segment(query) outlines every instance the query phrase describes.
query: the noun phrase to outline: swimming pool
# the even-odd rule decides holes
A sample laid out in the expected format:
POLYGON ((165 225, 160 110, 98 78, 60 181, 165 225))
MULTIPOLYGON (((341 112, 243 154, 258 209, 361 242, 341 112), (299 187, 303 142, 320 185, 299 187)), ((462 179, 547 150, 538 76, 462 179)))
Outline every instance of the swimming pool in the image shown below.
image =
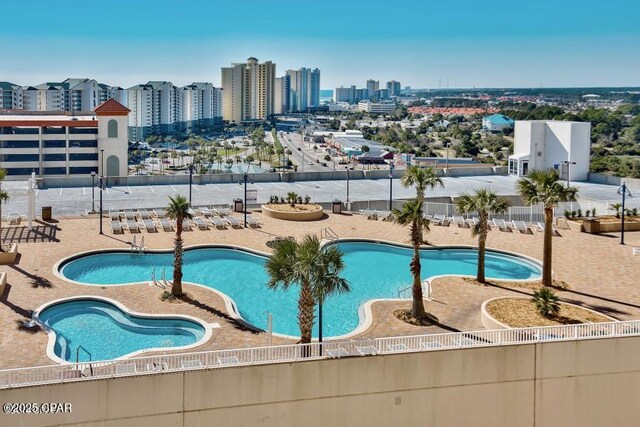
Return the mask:
POLYGON ((200 341, 204 342, 210 336, 203 324, 180 316, 145 316, 131 313, 122 306, 104 299, 93 298, 77 298, 48 304, 43 308, 36 310, 35 317, 51 335, 48 350, 50 356, 67 362, 114 359, 153 349, 174 349, 197 345, 200 341))
MULTIPOLYGON (((297 324, 297 307, 298 289, 294 287, 287 291, 271 291, 266 286, 268 279, 264 269, 266 257, 234 248, 211 247, 186 250, 183 259, 183 281, 194 283, 219 291, 233 300, 238 314, 247 322, 261 329, 266 329, 267 311, 273 315, 273 332, 293 336, 300 336, 297 324)), ((377 299, 398 298, 398 291, 412 284, 409 268, 412 252, 411 248, 394 245, 360 241, 346 241, 336 243, 343 252, 346 266, 343 276, 351 283, 351 293, 330 297, 323 307, 323 336, 339 336, 347 334, 357 328, 362 319, 359 309, 367 300, 377 299)), ((155 268, 157 278, 164 268, 167 279, 172 277, 173 254, 169 252, 163 253, 132 254, 128 252, 109 252, 83 256, 61 263, 60 272, 64 277, 80 283, 106 286, 149 281, 151 272, 155 268)), ((442 275, 475 275, 477 266, 477 250, 469 248, 452 248, 432 249, 421 249, 422 279, 442 275)), ((526 258, 500 252, 486 251, 486 276, 494 279, 526 280, 538 278, 541 272, 540 265, 526 258)), ((313 335, 317 335, 317 326, 313 335)))

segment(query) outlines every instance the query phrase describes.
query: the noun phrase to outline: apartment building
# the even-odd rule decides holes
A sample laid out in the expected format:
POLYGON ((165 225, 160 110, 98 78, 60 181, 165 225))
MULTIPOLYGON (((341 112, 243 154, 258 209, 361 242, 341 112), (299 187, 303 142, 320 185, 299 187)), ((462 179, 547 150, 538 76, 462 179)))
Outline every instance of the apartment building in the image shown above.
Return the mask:
POLYGON ((391 80, 392 81, 388 81, 386 85, 389 97, 395 97, 400 96, 401 92, 401 84, 399 81, 391 80))
POLYGON ((368 79, 366 83, 366 87, 367 93, 362 99, 369 99, 373 101, 374 101, 378 100, 377 96, 378 96, 379 85, 379 81, 376 81, 372 79, 368 79))
POLYGON ((285 76, 288 80, 289 90, 287 95, 288 99, 288 108, 283 111, 290 112, 301 112, 311 108, 320 107, 320 70, 316 68, 315 69, 303 68, 296 70, 287 70, 285 76))
POLYGON ((51 112, 6 110, 0 112, 0 168, 6 169, 9 178, 22 179, 34 172, 40 177, 45 176, 87 175, 93 172, 107 176, 127 175, 128 149, 127 129, 129 109, 112 98, 89 112, 51 112))
POLYGON ((222 113, 223 120, 237 123, 245 121, 258 120, 265 120, 275 112, 275 80, 276 64, 271 61, 260 63, 257 58, 249 57, 246 63, 236 63, 229 67, 221 67, 221 77, 223 94, 222 113))
POLYGON ((397 107, 394 102, 377 103, 369 101, 360 101, 358 104, 358 110, 370 113, 375 113, 382 114, 391 113, 395 111, 397 107))

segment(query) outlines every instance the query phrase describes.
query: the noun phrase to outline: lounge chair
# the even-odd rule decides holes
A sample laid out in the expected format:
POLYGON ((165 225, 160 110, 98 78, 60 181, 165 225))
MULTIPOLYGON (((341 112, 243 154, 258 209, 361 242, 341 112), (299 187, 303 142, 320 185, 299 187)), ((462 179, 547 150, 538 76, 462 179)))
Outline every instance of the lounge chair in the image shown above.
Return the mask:
POLYGON ((446 218, 444 214, 436 214, 431 221, 433 224, 442 226, 446 226, 448 227, 450 223, 450 219, 446 218))
POLYGON ((230 215, 226 216, 225 215, 224 220, 230 225, 234 228, 242 228, 242 224, 234 217, 230 215))
POLYGON ((512 221, 513 227, 519 231, 524 234, 533 234, 532 230, 527 225, 524 221, 514 221, 516 220, 512 221))
POLYGON ((202 368, 203 366, 201 361, 196 359, 197 360, 192 360, 182 361, 181 365, 183 369, 195 369, 202 368))
POLYGON ((149 232, 157 232, 157 229, 155 223, 150 219, 144 219, 142 220, 146 231, 149 232))
POLYGON ((504 219, 493 219, 493 225, 499 229, 500 231, 507 232, 511 232, 511 229, 504 219))
POLYGON ((224 221, 220 218, 216 216, 211 216, 213 217, 208 218, 209 220, 212 224, 214 226, 218 229, 226 229, 226 222, 224 221))
POLYGON ((250 227, 254 227, 254 228, 259 226, 259 224, 258 220, 250 215, 247 215, 246 219, 247 223, 250 227))
POLYGON ((126 221, 127 227, 130 233, 136 233, 140 232, 139 227, 136 221, 132 219, 126 221))
POLYGON ((632 254, 635 255, 640 254, 640 247, 634 247, 632 250, 632 254))
POLYGON ((231 213, 230 209, 226 208, 221 208, 215 209, 215 208, 211 210, 214 210, 220 216, 227 216, 231 214, 231 213))
POLYGON ((165 232, 169 232, 174 230, 174 229, 171 223, 168 219, 164 217, 160 217, 159 220, 161 226, 165 232))
POLYGON ((112 220, 111 223, 111 229, 113 234, 123 234, 124 232, 121 224, 119 220, 112 220))
POLYGON ((140 218, 140 219, 145 220, 150 219, 150 215, 148 210, 146 209, 138 209, 138 214, 140 218))
POLYGON ((209 228, 206 222, 201 218, 196 216, 197 217, 193 217, 193 220, 197 227, 201 230, 208 230, 209 228))
POLYGON ((379 211, 377 214, 377 218, 382 220, 383 221, 389 221, 391 217, 392 213, 391 211, 379 211))
POLYGON ((191 231, 191 222, 189 219, 185 218, 182 222, 182 227, 183 231, 191 231))
POLYGON ((135 213, 132 209, 128 209, 124 211, 124 216, 127 221, 136 219, 135 218, 135 213))
POLYGON ((161 208, 162 209, 154 209, 153 211, 155 215, 158 219, 161 218, 166 218, 166 213, 165 209, 161 208))
POLYGON ((20 215, 16 213, 13 213, 8 216, 7 221, 9 224, 10 225, 19 225, 22 219, 20 215))
POLYGON ((109 213, 110 219, 113 221, 119 221, 120 217, 120 212, 118 211, 110 210, 109 213))
POLYGON ((159 362, 154 362, 152 363, 147 363, 147 371, 152 372, 159 372, 169 370, 168 365, 166 362, 162 362, 158 363, 159 362))
POLYGON ((204 216, 206 218, 211 216, 215 214, 214 213, 211 209, 207 208, 200 208, 199 210, 203 217, 204 216))
MULTIPOLYGON (((544 228, 545 224, 544 222, 539 222, 537 223, 532 225, 531 227, 536 230, 540 232, 544 232, 544 228)), ((552 235, 555 236, 561 236, 555 225, 552 224, 552 235)))
POLYGON ((237 356, 233 355, 232 356, 222 357, 217 357, 218 365, 226 366, 233 365, 241 363, 240 362, 237 356))
POLYGON ((463 216, 454 216, 453 219, 453 223, 454 223, 459 227, 464 228, 469 227, 463 216))
POLYGON ((469 227, 472 227, 478 224, 479 222, 479 221, 477 217, 467 218, 466 222, 469 227))

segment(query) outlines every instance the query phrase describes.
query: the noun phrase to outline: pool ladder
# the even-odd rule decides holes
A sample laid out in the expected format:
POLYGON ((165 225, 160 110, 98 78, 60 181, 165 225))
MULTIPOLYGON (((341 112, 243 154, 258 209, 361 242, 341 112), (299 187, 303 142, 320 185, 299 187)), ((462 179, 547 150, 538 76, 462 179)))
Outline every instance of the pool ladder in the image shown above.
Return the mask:
MULTIPOLYGON (((431 300, 431 284, 428 279, 424 279, 421 283, 422 287, 423 299, 431 300)), ((398 290, 398 298, 411 298, 411 293, 406 291, 411 291, 413 285, 411 285, 398 290)))
POLYGON ((144 240, 144 236, 141 237, 141 240, 139 246, 137 243, 136 236, 133 236, 133 239, 131 243, 130 250, 131 253, 144 253, 145 249, 144 240))
POLYGON ((170 282, 166 280, 166 271, 164 267, 162 270, 161 277, 159 281, 156 278, 156 271, 155 267, 154 267, 151 273, 151 283, 149 284, 164 288, 168 286, 172 286, 170 282))

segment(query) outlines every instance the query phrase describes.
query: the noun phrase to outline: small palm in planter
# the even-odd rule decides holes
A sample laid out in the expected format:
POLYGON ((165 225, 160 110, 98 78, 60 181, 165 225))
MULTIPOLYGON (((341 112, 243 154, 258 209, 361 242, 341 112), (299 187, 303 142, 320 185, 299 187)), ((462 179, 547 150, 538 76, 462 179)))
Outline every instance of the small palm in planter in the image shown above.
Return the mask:
POLYGON ((559 312, 560 308, 559 298, 554 291, 546 287, 545 287, 533 292, 532 301, 535 303, 537 311, 541 316, 546 317, 556 316, 559 312))

